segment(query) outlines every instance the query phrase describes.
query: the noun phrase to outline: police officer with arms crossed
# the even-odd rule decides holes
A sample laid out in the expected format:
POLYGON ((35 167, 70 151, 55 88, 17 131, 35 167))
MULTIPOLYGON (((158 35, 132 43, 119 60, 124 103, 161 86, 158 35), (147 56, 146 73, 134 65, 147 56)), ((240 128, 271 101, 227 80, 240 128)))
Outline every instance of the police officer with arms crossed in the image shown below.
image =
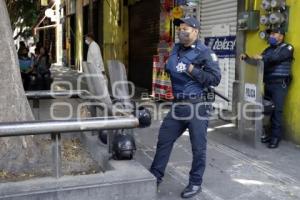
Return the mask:
POLYGON ((269 46, 263 51, 261 55, 254 55, 252 58, 245 54, 241 54, 241 58, 247 62, 251 61, 251 59, 260 60, 264 61, 264 74, 265 92, 265 96, 272 100, 275 106, 275 108, 271 116, 271 134, 263 134, 261 138, 261 143, 268 143, 268 148, 277 148, 281 139, 283 130, 282 129, 282 115, 284 102, 288 89, 289 84, 291 80, 291 66, 293 59, 293 53, 294 49, 291 45, 284 42, 285 32, 282 28, 278 28, 271 30, 270 36, 268 40, 269 46))
POLYGON ((157 179, 157 184, 161 183, 165 171, 174 142, 181 136, 187 128, 189 132, 192 148, 193 158, 192 166, 189 175, 189 183, 181 194, 181 198, 189 198, 197 194, 201 189, 202 179, 205 168, 206 156, 207 132, 209 112, 211 105, 204 103, 205 95, 203 95, 205 88, 218 85, 221 79, 220 70, 216 54, 198 40, 198 36, 200 25, 198 21, 194 18, 183 18, 174 21, 174 25, 179 26, 178 34, 180 42, 174 46, 166 65, 166 71, 170 74, 172 85, 174 98, 175 98, 170 111, 165 118, 160 128, 159 133, 156 153, 151 167, 150 171, 157 179))

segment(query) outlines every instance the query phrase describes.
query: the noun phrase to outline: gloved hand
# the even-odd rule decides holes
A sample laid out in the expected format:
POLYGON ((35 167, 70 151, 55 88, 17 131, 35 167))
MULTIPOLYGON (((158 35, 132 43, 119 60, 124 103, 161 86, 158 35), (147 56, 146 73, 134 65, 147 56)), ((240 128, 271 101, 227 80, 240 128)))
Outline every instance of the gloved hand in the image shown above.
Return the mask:
POLYGON ((244 60, 248 58, 249 56, 247 54, 243 53, 240 55, 240 60, 244 60))
POLYGON ((261 60, 263 57, 261 55, 257 54, 258 55, 254 55, 253 58, 257 60, 261 60))

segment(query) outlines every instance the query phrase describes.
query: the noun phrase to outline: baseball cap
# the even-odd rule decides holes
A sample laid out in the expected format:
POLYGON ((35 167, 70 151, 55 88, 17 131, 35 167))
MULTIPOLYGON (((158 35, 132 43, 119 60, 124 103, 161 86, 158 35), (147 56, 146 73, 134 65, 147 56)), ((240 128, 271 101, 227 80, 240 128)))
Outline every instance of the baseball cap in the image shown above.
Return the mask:
POLYGON ((274 28, 269 30, 269 33, 278 33, 284 35, 285 35, 285 30, 283 28, 279 27, 278 28, 274 28))
POLYGON ((193 28, 198 29, 200 29, 200 23, 196 18, 190 17, 185 17, 187 18, 174 19, 174 22, 173 22, 175 26, 180 26, 180 24, 184 23, 188 25, 193 28))

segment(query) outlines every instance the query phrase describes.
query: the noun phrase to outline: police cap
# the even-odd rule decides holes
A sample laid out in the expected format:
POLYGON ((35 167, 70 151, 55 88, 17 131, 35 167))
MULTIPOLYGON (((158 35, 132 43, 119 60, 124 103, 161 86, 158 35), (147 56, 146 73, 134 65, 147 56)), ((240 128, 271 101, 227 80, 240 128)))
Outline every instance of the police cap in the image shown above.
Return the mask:
POLYGON ((200 25, 199 21, 195 18, 191 17, 185 17, 187 18, 174 19, 174 22, 173 22, 175 26, 180 26, 180 24, 184 23, 188 25, 193 28, 198 29, 200 29, 200 25))
POLYGON ((283 28, 279 27, 277 28, 269 29, 269 31, 268 29, 269 33, 278 33, 282 35, 285 35, 285 30, 283 28))

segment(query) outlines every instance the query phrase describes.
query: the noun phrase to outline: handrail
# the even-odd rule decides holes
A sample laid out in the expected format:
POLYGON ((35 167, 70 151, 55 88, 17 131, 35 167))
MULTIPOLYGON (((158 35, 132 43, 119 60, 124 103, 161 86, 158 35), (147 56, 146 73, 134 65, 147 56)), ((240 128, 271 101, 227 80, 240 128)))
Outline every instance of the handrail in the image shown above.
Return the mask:
POLYGON ((34 99, 47 99, 64 98, 62 97, 69 98, 80 98, 84 96, 88 97, 92 95, 86 90, 72 90, 54 91, 50 91, 43 90, 39 91, 28 91, 25 93, 27 98, 31 100, 34 99))
MULTIPOLYGON (((118 116, 98 117, 63 120, 33 121, 28 121, 12 122, 0 123, 0 138, 2 137, 21 136, 32 135, 51 134, 52 146, 52 152, 53 162, 52 169, 54 177, 58 178, 62 176, 61 167, 61 133, 79 132, 86 133, 93 131, 117 129, 128 129, 137 128, 139 125, 139 119, 135 117, 130 113, 125 113, 119 112, 124 116, 118 116)), ((33 101, 33 110, 38 117, 39 101, 43 99, 77 98, 88 100, 95 100, 89 91, 83 90, 70 90, 66 91, 30 91, 26 92, 26 98, 33 101)), ((114 132, 108 132, 108 149, 110 153, 112 139, 114 132)))
POLYGON ((139 120, 134 117, 95 117, 93 118, 79 119, 48 121, 36 121, 18 122, 0 123, 0 137, 20 136, 29 135, 37 135, 53 133, 79 132, 84 131, 108 130, 115 129, 126 129, 137 128, 139 124, 139 120))

